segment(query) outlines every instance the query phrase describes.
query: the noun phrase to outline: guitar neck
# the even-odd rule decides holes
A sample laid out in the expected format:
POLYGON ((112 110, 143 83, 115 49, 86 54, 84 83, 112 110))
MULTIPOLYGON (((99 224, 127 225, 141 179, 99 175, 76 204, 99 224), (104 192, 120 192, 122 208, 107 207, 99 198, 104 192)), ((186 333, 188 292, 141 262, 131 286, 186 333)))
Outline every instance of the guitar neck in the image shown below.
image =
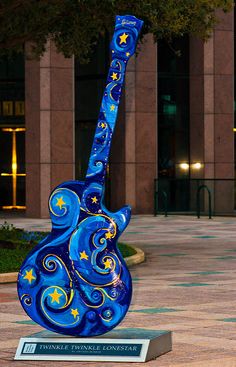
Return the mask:
POLYGON ((91 182, 100 184, 103 188, 105 179, 107 165, 109 157, 111 143, 117 117, 120 98, 124 81, 125 73, 128 60, 133 55, 135 51, 139 33, 143 23, 142 21, 132 16, 117 16, 116 18, 115 31, 111 42, 112 60, 110 66, 103 96, 98 120, 89 161, 86 177, 86 184, 90 184, 91 182))
POLYGON ((98 182, 103 185, 104 183, 112 138, 117 118, 119 102, 122 89, 125 71, 125 65, 123 60, 113 59, 110 66, 105 89, 103 96, 96 129, 91 152, 88 169, 86 176, 86 180, 98 182), (122 71, 112 67, 119 64, 122 69, 122 71))

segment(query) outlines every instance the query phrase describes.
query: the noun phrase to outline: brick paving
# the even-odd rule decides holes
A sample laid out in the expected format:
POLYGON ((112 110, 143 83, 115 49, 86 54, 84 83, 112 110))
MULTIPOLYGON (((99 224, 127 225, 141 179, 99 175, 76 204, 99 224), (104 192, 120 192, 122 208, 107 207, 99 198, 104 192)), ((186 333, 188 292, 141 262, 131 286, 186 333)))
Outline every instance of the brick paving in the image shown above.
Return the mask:
MULTIPOLYGON (((236 367, 236 218, 227 218, 215 217, 212 221, 205 218, 199 220, 193 217, 169 216, 171 217, 134 216, 121 241, 136 245, 144 250, 146 254, 146 261, 142 264, 131 268, 134 288, 133 300, 127 316, 119 327, 141 328, 173 331, 173 351, 145 364, 149 366, 166 367, 236 367)), ((20 337, 25 336, 42 330, 42 328, 32 323, 21 307, 17 297, 15 284, 1 284, 0 289, 0 366, 42 366, 46 363, 42 361, 12 361, 20 337)), ((29 230, 50 230, 50 221, 15 217, 7 220, 19 227, 23 227, 29 230)), ((82 366, 110 367, 131 365, 134 367, 144 365, 143 363, 129 363, 91 362, 47 362, 47 366, 71 366, 77 363, 82 366)), ((5 218, 0 218, 2 224, 5 218)))

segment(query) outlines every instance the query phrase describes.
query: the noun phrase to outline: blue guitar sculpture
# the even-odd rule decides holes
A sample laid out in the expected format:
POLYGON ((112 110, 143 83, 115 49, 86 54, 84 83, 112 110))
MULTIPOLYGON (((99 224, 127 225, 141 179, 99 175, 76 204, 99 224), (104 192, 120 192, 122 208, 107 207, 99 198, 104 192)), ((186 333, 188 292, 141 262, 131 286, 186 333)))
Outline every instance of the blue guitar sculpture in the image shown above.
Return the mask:
POLYGON ((58 333, 76 336, 92 336, 104 334, 114 328, 124 317, 131 301, 132 289, 131 277, 122 256, 116 246, 117 240, 130 221, 131 210, 128 205, 115 213, 108 212, 103 203, 104 183, 112 136, 117 116, 119 101, 127 63, 130 57, 134 54, 138 38, 143 22, 133 16, 117 16, 113 38, 111 42, 112 58, 98 120, 87 172, 85 182, 74 181, 64 182, 53 191, 49 199, 49 207, 52 224, 52 232, 31 251, 21 266, 18 278, 18 292, 20 301, 25 311, 35 322, 48 329, 58 333))

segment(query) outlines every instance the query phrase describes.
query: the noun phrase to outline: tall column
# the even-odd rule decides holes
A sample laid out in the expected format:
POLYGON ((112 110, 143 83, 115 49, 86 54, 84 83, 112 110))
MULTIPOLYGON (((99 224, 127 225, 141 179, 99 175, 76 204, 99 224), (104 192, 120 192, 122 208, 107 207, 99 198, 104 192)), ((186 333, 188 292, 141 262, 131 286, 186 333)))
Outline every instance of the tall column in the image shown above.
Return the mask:
POLYGON ((234 205, 234 186, 233 182, 224 182, 218 180, 226 178, 234 178, 234 156, 233 115, 234 111, 233 104, 233 77, 234 73, 233 66, 233 12, 225 14, 221 10, 217 14, 220 20, 215 29, 212 36, 206 43, 196 38, 191 38, 190 45, 190 159, 191 163, 199 162, 203 162, 203 168, 198 171, 191 171, 191 178, 218 179, 213 183, 207 180, 207 184, 211 190, 213 195, 213 204, 216 213, 229 213, 233 211, 234 205))
MULTIPOLYGON (((208 80, 208 76, 206 75, 206 71, 204 65, 204 42, 201 40, 194 37, 190 37, 190 57, 189 61, 190 93, 190 145, 190 167, 191 169, 191 163, 204 162, 204 119, 207 114, 206 108, 209 109, 204 99, 205 97, 205 93, 204 89, 206 85, 204 79, 208 80)), ((190 176, 191 178, 202 177, 204 173, 202 169, 199 171, 194 171, 190 169, 190 176)), ((213 98, 212 91, 208 91, 207 98, 213 98)), ((208 112, 214 112, 209 110, 208 112)))
POLYGON ((47 46, 47 50, 40 61, 32 60, 26 60, 26 77, 25 81, 26 97, 26 202, 27 209, 26 213, 28 217, 35 217, 44 218, 48 217, 48 200, 51 190, 60 183, 74 178, 74 102, 73 59, 67 59, 62 55, 57 53, 54 45, 50 41, 47 46))
MULTIPOLYGON (((234 92, 233 88, 234 66, 234 51, 233 12, 226 14, 220 11, 218 14, 221 20, 215 29, 214 36, 214 89, 215 93, 214 104, 215 109, 214 122, 214 140, 215 178, 219 179, 230 178, 234 179, 234 138, 233 134, 234 112, 234 92)), ((221 213, 234 211, 234 182, 230 182, 217 181, 215 189, 215 210, 221 213)))
MULTIPOLYGON (((125 171, 125 202, 132 206, 132 212, 137 212, 136 203, 136 182, 137 184, 136 175, 136 68, 137 60, 134 56, 130 61, 127 69, 126 76, 125 111, 125 171)), ((140 52, 138 56, 140 56, 140 52)))
POLYGON ((125 89, 121 104, 119 111, 119 120, 117 124, 112 144, 111 163, 110 167, 112 208, 114 210, 125 204, 131 205, 133 213, 153 213, 153 190, 154 180, 157 174, 157 54, 157 46, 154 44, 152 35, 147 35, 142 43, 138 52, 138 56, 131 59, 128 64, 125 79, 125 89))
POLYGON ((143 44, 141 46, 141 50, 136 60, 135 101, 135 117, 136 121, 135 132, 135 140, 136 188, 136 211, 139 213, 153 213, 154 198, 153 200, 154 178, 157 178, 157 46, 153 41, 153 36, 150 34, 145 37, 143 44))

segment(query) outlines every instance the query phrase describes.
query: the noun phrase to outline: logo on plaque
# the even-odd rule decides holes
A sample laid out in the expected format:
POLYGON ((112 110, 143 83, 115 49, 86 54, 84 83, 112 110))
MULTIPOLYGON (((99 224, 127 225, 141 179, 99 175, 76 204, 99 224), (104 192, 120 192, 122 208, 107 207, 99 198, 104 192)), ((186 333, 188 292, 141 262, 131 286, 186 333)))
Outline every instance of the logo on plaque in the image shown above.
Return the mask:
MULTIPOLYGON (((27 314, 37 323, 45 328, 58 333, 76 336, 92 336, 104 334, 117 326, 124 317, 130 304, 132 292, 131 277, 123 258, 116 245, 118 239, 129 223, 131 212, 130 206, 126 206, 114 213, 108 211, 103 203, 105 177, 112 137, 115 126, 120 98, 124 80, 126 68, 129 58, 134 54, 138 38, 143 22, 133 16, 116 16, 115 30, 111 43, 111 61, 106 86, 103 96, 86 176, 85 182, 73 181, 65 182, 55 188, 49 199, 49 208, 52 224, 52 232, 31 251, 21 266, 18 278, 18 292, 20 301, 27 314)), ((34 344, 27 344, 23 353, 32 353, 34 344)))
POLYGON ((35 342, 34 344, 30 343, 25 343, 23 351, 24 354, 33 354, 35 352, 37 344, 35 342))

